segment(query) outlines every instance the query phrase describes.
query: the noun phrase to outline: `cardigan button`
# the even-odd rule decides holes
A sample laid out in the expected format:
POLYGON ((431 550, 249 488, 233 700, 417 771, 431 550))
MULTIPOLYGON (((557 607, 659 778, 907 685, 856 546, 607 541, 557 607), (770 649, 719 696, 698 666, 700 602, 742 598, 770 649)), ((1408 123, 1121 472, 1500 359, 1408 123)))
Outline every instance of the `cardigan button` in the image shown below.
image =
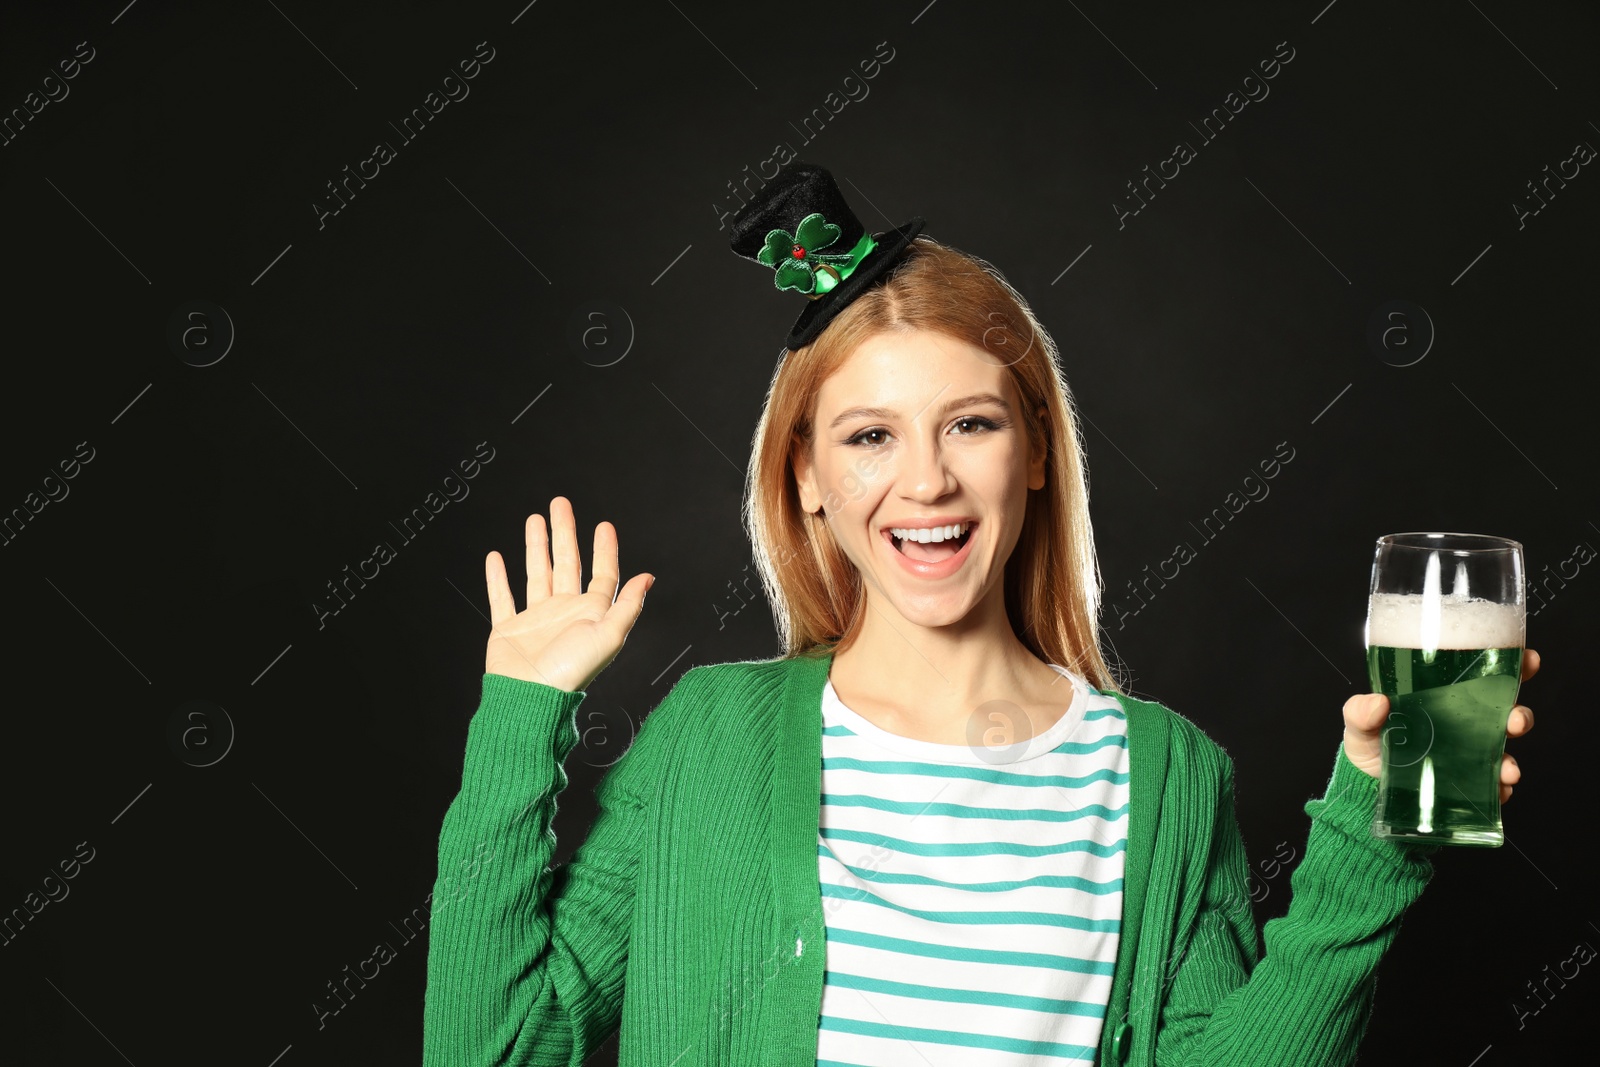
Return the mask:
POLYGON ((1118 1064, 1125 1064, 1130 1056, 1133 1042, 1133 1033, 1131 1025, 1124 1020, 1118 1027, 1113 1038, 1112 1051, 1116 1058, 1118 1064))

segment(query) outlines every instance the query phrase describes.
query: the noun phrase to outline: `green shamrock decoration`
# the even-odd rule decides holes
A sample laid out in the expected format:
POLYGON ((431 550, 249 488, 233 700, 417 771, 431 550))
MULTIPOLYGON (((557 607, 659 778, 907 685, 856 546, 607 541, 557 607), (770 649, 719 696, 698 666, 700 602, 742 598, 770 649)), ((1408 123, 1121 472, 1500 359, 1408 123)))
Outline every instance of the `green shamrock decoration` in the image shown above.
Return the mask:
POLYGON ((775 269, 775 285, 779 290, 791 289, 810 294, 819 289, 817 268, 825 268, 834 276, 821 284, 821 292, 829 291, 839 279, 837 268, 850 264, 855 257, 850 252, 826 254, 817 251, 833 245, 840 238, 841 228, 825 220, 820 212, 813 212, 800 221, 794 234, 775 228, 767 234, 764 246, 757 256, 758 262, 775 269))

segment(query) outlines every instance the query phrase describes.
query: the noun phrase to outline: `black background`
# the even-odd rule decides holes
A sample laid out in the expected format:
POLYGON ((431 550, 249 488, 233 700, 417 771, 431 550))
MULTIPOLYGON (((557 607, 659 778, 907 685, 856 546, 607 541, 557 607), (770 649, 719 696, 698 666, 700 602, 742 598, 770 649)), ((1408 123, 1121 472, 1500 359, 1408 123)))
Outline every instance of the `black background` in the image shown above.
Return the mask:
MULTIPOLYGON (((585 702, 556 830, 565 860, 593 818, 592 789, 646 714, 690 665, 777 654, 767 604, 729 611, 751 553, 738 522, 744 463, 766 385, 800 300, 726 249, 730 189, 784 143, 832 170, 869 228, 924 214, 930 235, 994 261, 1055 335, 1084 416, 1109 639, 1138 694, 1198 721, 1237 761, 1239 816, 1255 868, 1305 844, 1304 811, 1333 767, 1345 697, 1365 690, 1362 627, 1373 539, 1400 530, 1474 530, 1518 538, 1532 582, 1567 570, 1527 626, 1546 666, 1521 692, 1540 728, 1510 745, 1527 774, 1506 811, 1505 848, 1447 851, 1384 964, 1363 1063, 1503 1064, 1577 1052, 1600 982, 1589 965, 1519 1027, 1514 1001, 1584 942, 1599 947, 1592 791, 1578 779, 1598 739, 1578 678, 1599 577, 1573 553, 1600 540, 1593 468, 1595 178, 1587 165, 1534 216, 1528 182, 1599 139, 1592 7, 1573 3, 1144 5, 904 2, 840 6, 711 3, 177 4, 111 2, 8 10, 0 43, 0 108, 9 114, 84 40, 95 57, 1 149, 6 369, 0 514, 64 491, 0 543, 0 589, 7 611, 0 916, 12 913, 85 841, 95 856, 0 952, 8 1064, 418 1062, 426 943, 395 932, 433 887, 439 821, 456 788, 483 660, 482 554, 499 547, 519 569, 522 518, 560 493, 574 500, 586 562, 595 521, 619 526, 623 573, 660 576, 625 650, 585 702), (1211 544, 1192 530, 1283 441, 1295 457, 1211 544), (411 143, 391 128, 482 43, 494 57, 411 143), (422 503, 484 441, 495 458, 408 544, 388 525, 422 503), (1283 43, 1294 56, 1211 144, 1192 128, 1283 43), (319 620, 311 604, 385 539, 399 552, 342 610, 319 620), (1182 139, 1197 157, 1121 226, 1114 205, 1182 139), (335 215, 313 207, 383 139, 397 155, 335 215), (398 953, 337 1015, 325 988, 386 939, 398 953), (1138 612, 1126 586, 1186 539, 1200 552, 1138 612), (1372 315, 1396 299, 1411 302, 1388 348, 1367 342, 1372 315), (169 323, 192 300, 210 305, 185 345, 168 342, 169 323), (45 482, 83 441, 94 454, 70 482, 45 482)), ((1263 881, 1262 921, 1288 907, 1290 863, 1263 881)))

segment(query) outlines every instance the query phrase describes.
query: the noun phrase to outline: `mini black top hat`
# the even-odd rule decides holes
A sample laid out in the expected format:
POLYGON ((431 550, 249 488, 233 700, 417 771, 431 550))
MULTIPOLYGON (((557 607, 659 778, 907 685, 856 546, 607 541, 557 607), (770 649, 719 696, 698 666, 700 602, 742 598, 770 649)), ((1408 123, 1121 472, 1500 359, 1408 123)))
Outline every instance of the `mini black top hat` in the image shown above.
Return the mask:
POLYGON ((845 201, 829 170, 796 160, 746 204, 731 219, 731 247, 735 253, 774 271, 774 284, 780 290, 792 289, 807 295, 810 300, 791 330, 785 345, 792 350, 810 343, 848 303, 861 294, 902 255, 926 222, 920 215, 895 228, 868 235, 845 201))

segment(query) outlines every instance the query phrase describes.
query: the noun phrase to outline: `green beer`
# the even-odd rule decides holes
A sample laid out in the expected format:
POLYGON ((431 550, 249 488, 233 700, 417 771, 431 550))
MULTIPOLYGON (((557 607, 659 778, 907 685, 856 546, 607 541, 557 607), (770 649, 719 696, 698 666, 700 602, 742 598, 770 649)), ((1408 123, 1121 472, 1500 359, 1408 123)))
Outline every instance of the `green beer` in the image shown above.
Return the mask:
POLYGON ((1499 795, 1500 771, 1509 716, 1519 689, 1523 654, 1521 607, 1458 596, 1436 597, 1426 611, 1423 596, 1412 594, 1373 594, 1369 613, 1367 660, 1372 689, 1390 697, 1390 713, 1382 731, 1382 771, 1373 827, 1375 836, 1421 842, 1496 847, 1503 842, 1499 795))

